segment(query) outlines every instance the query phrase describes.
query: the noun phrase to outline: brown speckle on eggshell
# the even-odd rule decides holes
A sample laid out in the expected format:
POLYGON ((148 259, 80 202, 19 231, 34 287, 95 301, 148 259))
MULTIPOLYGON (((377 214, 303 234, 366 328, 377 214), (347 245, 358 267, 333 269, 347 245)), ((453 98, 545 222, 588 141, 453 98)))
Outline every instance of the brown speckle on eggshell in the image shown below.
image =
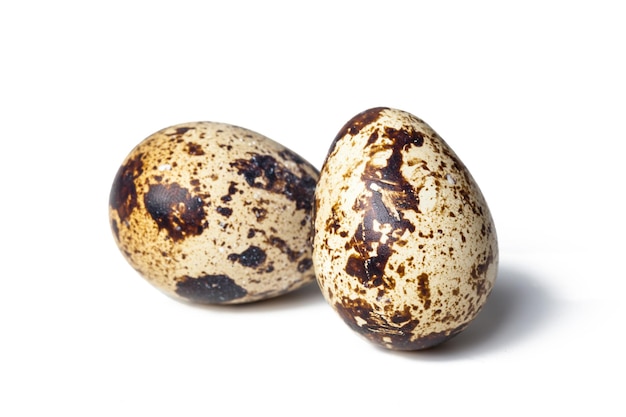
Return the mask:
POLYGON ((395 350, 420 350, 442 343, 465 329, 482 308, 495 282, 498 259, 498 249, 495 227, 484 197, 466 167, 442 138, 422 120, 406 112, 388 108, 373 108, 357 115, 345 125, 334 140, 322 169, 316 192, 315 207, 313 262, 319 284, 326 299, 351 328, 376 344, 395 350))
POLYGON ((169 127, 151 135, 133 149, 119 169, 111 189, 109 204, 110 223, 117 244, 125 258, 148 281, 169 295, 190 302, 213 304, 230 304, 251 302, 285 294, 315 279, 311 261, 312 208, 318 172, 310 163, 283 146, 253 131, 226 124, 210 122, 195 122, 169 127))

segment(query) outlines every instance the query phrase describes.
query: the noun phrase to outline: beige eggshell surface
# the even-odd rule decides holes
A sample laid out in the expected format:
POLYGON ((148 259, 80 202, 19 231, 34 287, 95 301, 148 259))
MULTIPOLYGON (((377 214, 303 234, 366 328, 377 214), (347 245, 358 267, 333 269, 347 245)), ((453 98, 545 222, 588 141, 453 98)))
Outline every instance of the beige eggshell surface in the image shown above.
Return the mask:
POLYGON ((437 345, 462 331, 481 310, 495 282, 498 259, 498 249, 495 227, 484 197, 466 167, 441 137, 423 121, 407 112, 386 108, 373 108, 357 115, 344 126, 333 143, 322 168, 316 191, 313 260, 318 282, 327 301, 351 328, 376 344, 395 350, 419 350, 437 345))
POLYGON ((250 130, 226 124, 206 122, 175 125, 155 133, 136 146, 124 161, 115 178, 110 194, 109 215, 115 240, 127 261, 148 281, 167 294, 184 301, 211 304, 230 304, 251 302, 281 295, 314 280, 311 256, 312 222, 312 208, 318 171, 301 157, 278 143, 250 130))

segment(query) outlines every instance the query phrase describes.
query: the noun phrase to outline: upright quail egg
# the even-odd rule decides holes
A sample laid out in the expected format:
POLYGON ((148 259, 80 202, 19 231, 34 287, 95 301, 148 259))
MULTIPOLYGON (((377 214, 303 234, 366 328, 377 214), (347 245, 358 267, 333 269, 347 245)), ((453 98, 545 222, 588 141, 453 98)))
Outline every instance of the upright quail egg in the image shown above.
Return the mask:
POLYGON ((195 122, 168 127, 151 135, 134 148, 126 158, 116 175, 110 192, 109 211, 110 223, 117 245, 128 262, 153 285, 176 299, 204 304, 231 304, 251 302, 277 296, 296 289, 314 280, 311 256, 312 208, 318 171, 309 163, 292 151, 262 135, 240 127, 214 122, 195 122))
POLYGON ((327 301, 350 327, 377 345, 396 350, 420 350, 440 344, 465 329, 482 308, 495 282, 498 259, 496 231, 486 201, 467 168, 443 139, 423 121, 408 112, 388 108, 373 108, 357 115, 346 124, 332 143, 318 181, 315 203, 313 262, 318 282, 327 301))

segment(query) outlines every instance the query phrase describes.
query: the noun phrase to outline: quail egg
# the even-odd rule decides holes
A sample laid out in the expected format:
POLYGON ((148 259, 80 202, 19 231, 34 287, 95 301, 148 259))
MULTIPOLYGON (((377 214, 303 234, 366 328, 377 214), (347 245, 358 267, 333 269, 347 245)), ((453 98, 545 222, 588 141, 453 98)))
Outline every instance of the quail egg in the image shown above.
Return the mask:
POLYGON ((208 122, 196 122, 171 126, 149 136, 132 150, 117 172, 110 192, 109 219, 115 240, 123 256, 145 279, 168 295, 183 301, 206 304, 239 304, 271 298, 294 290, 314 280, 311 255, 312 211, 318 171, 299 155, 264 136, 244 128, 222 123, 208 122))
POLYGON ((463 331, 481 310, 495 283, 498 260, 498 250, 495 226, 484 196, 467 168, 447 143, 424 121, 407 112, 389 108, 373 108, 358 114, 343 127, 332 144, 321 171, 315 195, 313 261, 318 283, 326 299, 348 326, 375 344, 393 350, 420 350, 438 345, 463 331))

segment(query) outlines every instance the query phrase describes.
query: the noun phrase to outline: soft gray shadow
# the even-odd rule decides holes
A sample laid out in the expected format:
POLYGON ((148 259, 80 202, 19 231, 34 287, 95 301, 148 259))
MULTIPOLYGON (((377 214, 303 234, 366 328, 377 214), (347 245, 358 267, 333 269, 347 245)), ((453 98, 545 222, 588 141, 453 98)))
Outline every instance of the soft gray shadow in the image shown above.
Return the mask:
POLYGON ((437 347, 427 350, 415 352, 397 352, 410 358, 432 360, 442 360, 461 359, 504 349, 533 336, 539 329, 547 323, 555 310, 552 298, 541 284, 540 277, 535 277, 522 270, 504 265, 500 267, 495 285, 483 309, 470 325, 461 334, 437 347))
POLYGON ((242 304, 212 305, 202 305, 189 303, 190 306, 209 310, 232 313, 273 311, 282 310, 290 310, 305 306, 321 303, 326 303, 316 282, 313 281, 291 292, 265 300, 242 304))

